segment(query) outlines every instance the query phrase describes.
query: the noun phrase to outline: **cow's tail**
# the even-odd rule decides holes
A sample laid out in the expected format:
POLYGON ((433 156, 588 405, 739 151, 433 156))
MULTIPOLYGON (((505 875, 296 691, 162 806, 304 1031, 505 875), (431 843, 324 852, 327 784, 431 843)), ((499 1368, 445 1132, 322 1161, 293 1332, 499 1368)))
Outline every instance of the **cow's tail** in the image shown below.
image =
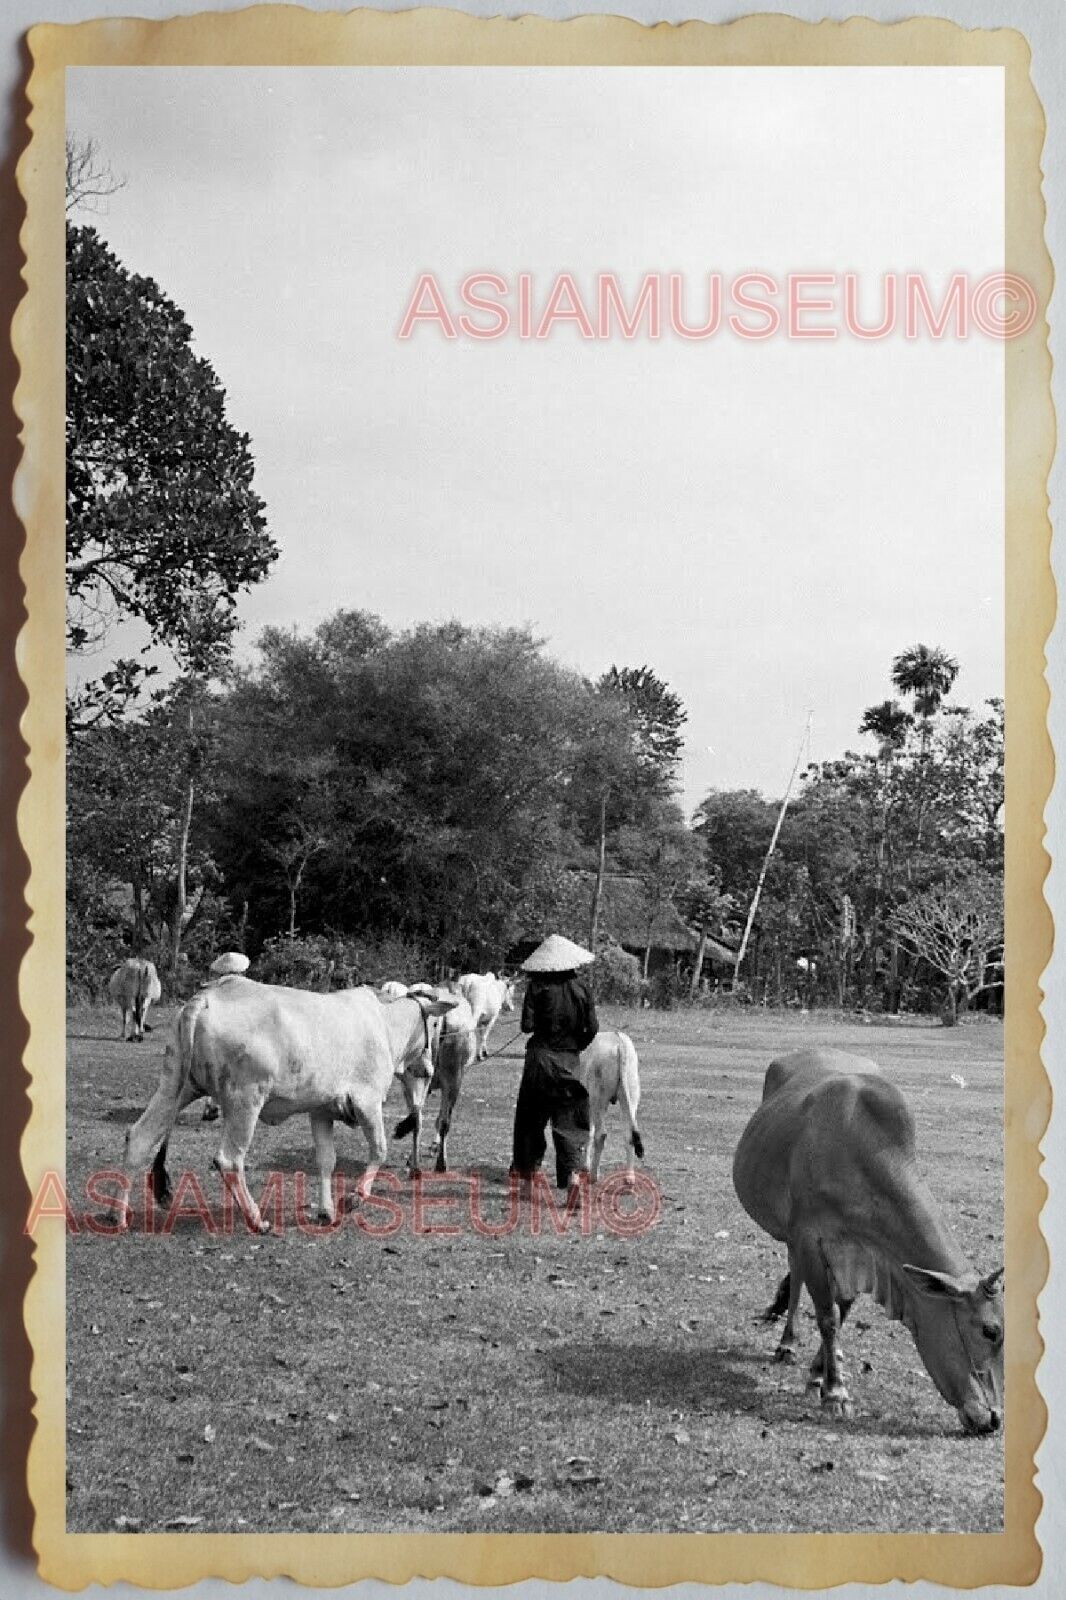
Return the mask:
POLYGON ((197 1022, 207 997, 196 996, 184 1006, 179 1014, 171 1041, 167 1048, 164 1068, 158 1089, 139 1121, 131 1128, 127 1138, 127 1156, 131 1165, 139 1165, 152 1156, 151 1181, 153 1194, 157 1202, 165 1203, 171 1192, 166 1166, 167 1144, 170 1132, 183 1103, 192 1072, 194 1039, 197 1022))
POLYGON ((619 1045, 619 1102, 629 1125, 629 1135, 635 1155, 642 1160, 644 1156, 644 1144, 637 1120, 640 1092, 637 1052, 631 1038, 621 1031, 618 1035, 619 1045))

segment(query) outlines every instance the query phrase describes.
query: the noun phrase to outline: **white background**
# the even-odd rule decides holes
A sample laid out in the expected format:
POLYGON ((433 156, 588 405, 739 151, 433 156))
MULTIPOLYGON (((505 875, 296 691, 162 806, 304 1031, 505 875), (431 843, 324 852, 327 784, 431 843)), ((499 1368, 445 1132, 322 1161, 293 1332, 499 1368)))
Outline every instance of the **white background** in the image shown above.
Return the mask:
MULTIPOLYGON (((1049 143, 1044 162, 1050 216, 1049 237, 1053 255, 1066 261, 1066 240, 1063 236, 1064 156, 1066 152, 1065 114, 1055 107, 1066 107, 1066 30, 1061 9, 1050 5, 1020 4, 1005 0, 986 4, 972 3, 929 7, 927 13, 952 17, 968 26, 1014 26, 1027 34, 1033 49, 1033 77, 1049 117, 1049 143)), ((1053 1421, 1041 1455, 1041 1484, 1047 1504, 1039 1531, 1046 1555, 1044 1572, 1033 1592, 1045 1597, 1058 1593, 1066 1544, 1066 1498, 1064 1492, 1066 1389, 1056 1343, 1054 1306, 1061 1298, 1061 1268, 1044 1297, 1042 1311, 1050 1352, 1039 1376, 1051 1403, 1053 1421)), ((97 0, 54 0, 50 10, 19 0, 7 0, 0 30, 7 95, 4 109, 13 122, 23 114, 20 103, 12 98, 25 70, 18 40, 22 30, 40 20, 75 21, 96 15, 125 15, 134 7, 97 0)), ((710 3, 666 6, 620 5, 565 8, 542 1, 542 14, 565 16, 579 9, 620 11, 644 21, 683 20, 689 16, 724 22, 753 9, 782 10, 814 21, 826 15, 847 16, 856 8, 849 5, 777 5, 736 9, 710 3)), ((1044 1056, 1054 1081, 1066 1024, 1060 953, 1046 979, 1049 1040, 1044 1056)), ((20 1596, 44 1592, 32 1571, 0 1548, 0 1588, 5 1595, 20 1596)), ((1044 1227, 1054 1255, 1066 1261, 1066 1231, 1061 1204, 1045 1216, 1044 1227)), ((199 9, 193 5, 143 0, 136 8, 140 15, 159 16, 199 9)), ((890 22, 912 14, 910 9, 868 0, 863 13, 890 22)), ((1062 683, 1064 653, 1061 627, 1050 648, 1052 684, 1062 683)), ((1052 303, 1052 347, 1058 375, 1064 371, 1066 353, 1052 303)), ((1066 749, 1066 724, 1059 699, 1052 706, 1052 727, 1058 748, 1066 749)), ((1062 837, 1062 791, 1054 799, 1050 821, 1052 838, 1062 837)), ((614 1586, 581 1583, 572 1586, 581 1596, 611 1592, 614 1586)), ((485 15, 508 14, 507 6, 468 4, 467 10, 485 15)), ((1059 462, 1052 482, 1053 508, 1062 500, 1062 468, 1059 462)), ((203 1584, 197 1592, 219 1596, 233 1592, 221 1584, 203 1584)), ((1061 898, 1062 868, 1053 872, 1050 895, 1061 898)), ((730 1592, 756 1600, 761 1591, 755 1586, 730 1592)), ((550 1593, 548 1585, 524 1585, 523 1594, 550 1593)), ((907 1592, 916 1596, 941 1592, 920 1584, 907 1592)), ((363 1592, 392 1593, 383 1586, 363 1585, 363 1592)), ((251 1594, 282 1586, 249 1585, 251 1594)), ((1066 414, 1060 378, 1058 398, 1060 414, 1066 414)), ((869 1594, 903 1593, 901 1585, 869 1594)), ((1061 1129, 1054 1126, 1050 1140, 1061 1143, 1061 1129)), ((441 1584, 439 1592, 458 1592, 455 1586, 441 1584)), ((17 1231, 21 1218, 5 1219, 17 1231)))

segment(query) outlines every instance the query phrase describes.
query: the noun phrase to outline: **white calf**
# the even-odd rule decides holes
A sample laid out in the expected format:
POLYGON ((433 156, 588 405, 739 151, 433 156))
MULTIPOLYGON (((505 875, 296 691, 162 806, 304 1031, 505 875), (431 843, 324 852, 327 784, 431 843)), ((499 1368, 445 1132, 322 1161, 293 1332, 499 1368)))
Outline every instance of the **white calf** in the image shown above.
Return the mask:
POLYGON ((590 1099, 591 1133, 590 1175, 593 1182, 597 1181, 606 1135, 606 1116, 608 1105, 619 1103, 628 1124, 629 1134, 628 1172, 631 1180, 634 1172, 633 1155, 643 1160, 644 1148, 636 1117, 640 1099, 640 1089, 637 1054, 632 1041, 624 1032, 601 1031, 581 1056, 582 1069, 590 1099))

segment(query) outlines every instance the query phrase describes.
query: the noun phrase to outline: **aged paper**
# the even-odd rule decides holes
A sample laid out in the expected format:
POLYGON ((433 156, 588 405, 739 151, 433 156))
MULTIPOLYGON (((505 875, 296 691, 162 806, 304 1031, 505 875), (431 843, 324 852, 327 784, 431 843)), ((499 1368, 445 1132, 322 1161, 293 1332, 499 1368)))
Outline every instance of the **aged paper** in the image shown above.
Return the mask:
POLYGON ((852 1580, 925 1579, 959 1587, 1032 1582, 1040 1568, 1034 1459, 1046 1418, 1036 1376, 1042 1348, 1035 1305, 1048 1265, 1038 1220, 1045 1193, 1037 1156, 1051 1094, 1040 1056, 1039 978, 1051 952, 1051 921, 1040 891, 1046 869, 1041 820, 1052 778, 1043 651, 1055 611, 1046 485, 1055 440, 1044 310, 1052 288, 1040 184, 1043 113, 1029 79, 1027 44, 1013 31, 968 31, 947 22, 804 24, 780 17, 648 28, 620 19, 482 21, 443 11, 314 15, 291 8, 262 6, 235 15, 38 27, 31 33, 31 143, 18 172, 28 211, 24 232, 27 292, 12 333, 23 373, 16 398, 26 448, 14 496, 28 535, 23 565, 29 620, 19 642, 19 663, 31 699, 25 722, 32 775, 20 809, 20 832, 33 868, 28 890, 34 942, 22 969, 22 1004, 32 1030, 27 1056, 34 1112, 21 1147, 28 1186, 38 1196, 48 1173, 65 1170, 64 985, 64 575, 64 150, 66 73, 77 68, 507 67, 740 67, 985 68, 1002 74, 1005 111, 1006 270, 1032 286, 1038 310, 1024 336, 1005 342, 1007 857, 1005 1132, 1007 1370, 1004 1524, 1002 1533, 449 1533, 286 1533, 280 1510, 270 1533, 66 1531, 66 1241, 60 1224, 45 1221, 35 1230, 36 1272, 26 1300, 26 1324, 33 1345, 37 1427, 29 1468, 42 1575, 62 1588, 126 1580, 150 1586, 192 1583, 205 1576, 287 1575, 307 1584, 336 1585, 371 1575, 398 1583, 420 1574, 483 1584, 602 1575, 640 1585, 761 1579, 816 1589, 852 1580))

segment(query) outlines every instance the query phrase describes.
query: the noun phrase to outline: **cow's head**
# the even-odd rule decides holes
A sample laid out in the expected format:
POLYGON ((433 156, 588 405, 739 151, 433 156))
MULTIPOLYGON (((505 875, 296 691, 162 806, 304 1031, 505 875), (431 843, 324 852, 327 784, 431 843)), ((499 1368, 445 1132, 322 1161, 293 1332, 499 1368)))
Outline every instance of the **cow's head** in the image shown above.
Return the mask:
POLYGON ((413 1035, 397 1068, 398 1075, 402 1076, 410 1104, 418 1108, 424 1103, 434 1071, 442 1018, 458 1004, 457 997, 443 997, 429 985, 417 985, 410 990, 406 998, 415 1002, 421 1015, 421 1032, 413 1035))
POLYGON ((943 1398, 957 1410, 966 1432, 985 1435, 998 1429, 1002 1421, 1004 1313, 1000 1286, 1002 1268, 981 1279, 959 1279, 948 1274, 907 1265, 903 1269, 915 1293, 912 1298, 915 1337, 922 1360, 943 1398))
POLYGON ((501 1010, 508 1013, 514 1012, 515 1006, 516 979, 503 977, 501 981, 503 994, 501 1005, 501 1010))

